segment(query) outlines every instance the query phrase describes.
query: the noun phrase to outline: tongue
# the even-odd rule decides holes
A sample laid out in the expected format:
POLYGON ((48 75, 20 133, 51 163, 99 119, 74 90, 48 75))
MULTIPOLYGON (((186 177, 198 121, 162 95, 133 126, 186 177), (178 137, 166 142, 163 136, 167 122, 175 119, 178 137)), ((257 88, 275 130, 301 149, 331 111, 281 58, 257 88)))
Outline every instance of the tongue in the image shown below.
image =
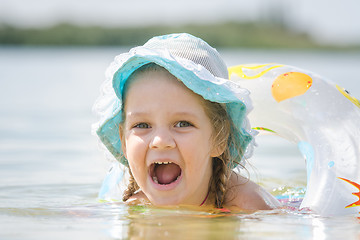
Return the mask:
POLYGON ((180 175, 181 171, 180 167, 176 164, 172 163, 168 164, 165 164, 157 165, 155 169, 155 176, 156 176, 159 183, 162 184, 169 184, 177 179, 178 176, 180 175))

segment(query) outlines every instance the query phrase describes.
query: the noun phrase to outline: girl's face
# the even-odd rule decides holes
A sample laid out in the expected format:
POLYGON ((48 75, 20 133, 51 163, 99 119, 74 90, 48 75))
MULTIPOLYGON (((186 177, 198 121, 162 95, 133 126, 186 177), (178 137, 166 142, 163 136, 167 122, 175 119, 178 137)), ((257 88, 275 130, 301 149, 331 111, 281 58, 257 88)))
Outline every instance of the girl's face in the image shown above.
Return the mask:
POLYGON ((125 115, 125 121, 121 131, 121 135, 124 153, 129 162, 130 169, 138 185, 152 203, 156 205, 175 205, 179 204, 200 205, 208 193, 209 182, 212 174, 212 158, 221 154, 213 147, 212 136, 212 128, 210 120, 206 114, 202 103, 203 99, 188 89, 174 77, 165 71, 149 71, 137 75, 130 84, 127 92, 124 109, 125 115))

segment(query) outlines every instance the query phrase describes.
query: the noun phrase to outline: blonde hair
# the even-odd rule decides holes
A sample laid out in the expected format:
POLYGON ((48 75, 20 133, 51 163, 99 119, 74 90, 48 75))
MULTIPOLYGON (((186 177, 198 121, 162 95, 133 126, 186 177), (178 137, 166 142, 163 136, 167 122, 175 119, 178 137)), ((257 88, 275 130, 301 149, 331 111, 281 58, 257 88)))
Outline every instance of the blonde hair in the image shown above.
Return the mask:
MULTIPOLYGON (((213 147, 220 147, 223 153, 212 159, 212 176, 209 183, 209 195, 215 199, 214 206, 218 208, 223 207, 226 193, 228 189, 227 187, 231 173, 231 166, 233 166, 233 159, 231 158, 232 154, 230 152, 230 145, 234 146, 239 156, 243 156, 243 149, 236 143, 233 129, 234 127, 232 121, 223 105, 218 103, 209 101, 202 98, 205 112, 209 118, 213 129, 212 130, 213 147)), ((164 71, 168 72, 166 69, 154 63, 149 63, 136 70, 129 78, 127 82, 135 78, 138 74, 150 71, 164 71)), ((129 168, 130 177, 128 186, 123 195, 123 201, 127 201, 139 188, 129 168)), ((121 127, 122 123, 120 123, 120 133, 122 132, 121 127)))

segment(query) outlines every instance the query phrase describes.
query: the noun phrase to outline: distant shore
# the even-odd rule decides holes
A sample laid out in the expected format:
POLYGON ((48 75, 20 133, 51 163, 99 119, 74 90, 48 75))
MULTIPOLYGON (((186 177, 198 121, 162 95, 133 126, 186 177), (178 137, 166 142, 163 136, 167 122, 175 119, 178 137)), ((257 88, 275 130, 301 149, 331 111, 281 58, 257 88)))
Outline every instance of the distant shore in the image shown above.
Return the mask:
POLYGON ((0 23, 0 45, 23 45, 38 46, 42 45, 53 46, 118 46, 122 45, 127 46, 132 46, 141 45, 153 36, 158 35, 177 32, 187 32, 204 39, 211 45, 215 47, 250 48, 280 48, 303 49, 320 49, 343 50, 359 50, 360 46, 343 46, 325 45, 315 42, 307 34, 292 31, 284 26, 272 23, 258 22, 241 23, 230 22, 224 23, 205 25, 163 26, 108 28, 96 26, 80 26, 63 23, 52 27, 44 28, 18 28, 0 23))

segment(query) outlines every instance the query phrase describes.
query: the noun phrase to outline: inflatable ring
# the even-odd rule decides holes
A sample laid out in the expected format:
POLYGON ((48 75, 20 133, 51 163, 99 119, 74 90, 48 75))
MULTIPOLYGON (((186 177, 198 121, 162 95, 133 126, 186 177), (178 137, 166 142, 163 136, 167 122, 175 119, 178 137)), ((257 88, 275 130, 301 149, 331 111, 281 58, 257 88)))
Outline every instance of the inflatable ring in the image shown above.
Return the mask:
POLYGON ((308 209, 322 216, 333 216, 351 214, 358 214, 360 209, 360 101, 351 96, 346 90, 316 74, 290 66, 275 64, 265 64, 261 65, 241 65, 228 68, 231 80, 238 81, 245 88, 250 90, 254 108, 249 115, 251 125, 257 129, 261 129, 278 135, 292 142, 296 143, 306 162, 307 176, 307 183, 305 195, 299 209, 308 209))

